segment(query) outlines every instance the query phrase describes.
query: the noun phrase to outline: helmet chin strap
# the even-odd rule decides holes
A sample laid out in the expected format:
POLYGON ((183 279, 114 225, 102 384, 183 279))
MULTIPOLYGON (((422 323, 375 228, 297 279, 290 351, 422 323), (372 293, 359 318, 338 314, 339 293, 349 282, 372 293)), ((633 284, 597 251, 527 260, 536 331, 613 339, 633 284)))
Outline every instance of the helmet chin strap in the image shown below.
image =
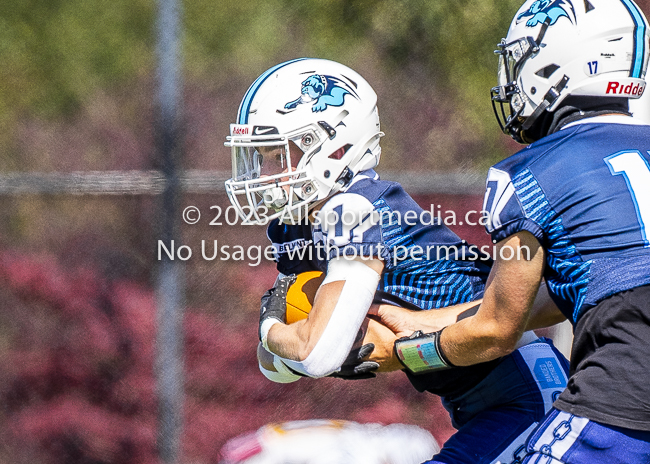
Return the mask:
POLYGON ((564 75, 557 84, 549 89, 541 103, 537 107, 530 116, 527 117, 520 130, 520 133, 529 130, 541 115, 549 108, 553 106, 560 96, 562 91, 566 88, 569 79, 568 75, 564 75))
POLYGON ((627 99, 615 97, 607 97, 607 99, 600 97, 576 96, 569 96, 562 101, 562 103, 559 108, 552 112, 552 118, 546 126, 545 133, 552 134, 558 131, 566 125, 579 120, 604 115, 612 115, 617 114, 631 116, 627 99))

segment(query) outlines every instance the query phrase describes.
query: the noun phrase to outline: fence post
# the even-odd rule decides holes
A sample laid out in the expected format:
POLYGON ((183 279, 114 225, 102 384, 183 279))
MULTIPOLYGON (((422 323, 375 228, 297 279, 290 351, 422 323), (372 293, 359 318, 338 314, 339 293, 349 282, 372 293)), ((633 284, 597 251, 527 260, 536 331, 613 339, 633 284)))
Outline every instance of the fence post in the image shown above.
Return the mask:
MULTIPOLYGON (((160 238, 168 244, 174 239, 179 244, 179 204, 181 191, 179 169, 181 158, 181 78, 179 52, 180 16, 178 0, 159 0, 156 24, 157 48, 157 90, 156 145, 157 159, 164 177, 164 187, 159 205, 160 238)), ((164 255, 159 263, 156 294, 157 302, 156 374, 157 382, 159 428, 157 442, 160 461, 166 464, 173 464, 179 461, 183 411, 183 337, 182 322, 184 281, 182 264, 164 255)))

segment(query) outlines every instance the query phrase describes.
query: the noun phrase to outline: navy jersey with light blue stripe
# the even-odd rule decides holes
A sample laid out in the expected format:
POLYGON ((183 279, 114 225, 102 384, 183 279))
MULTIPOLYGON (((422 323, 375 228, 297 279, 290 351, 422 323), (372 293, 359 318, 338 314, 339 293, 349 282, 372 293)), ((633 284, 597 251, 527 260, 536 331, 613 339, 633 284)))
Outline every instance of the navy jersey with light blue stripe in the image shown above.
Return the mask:
MULTIPOLYGON (((375 296, 375 301, 414 309, 431 310, 474 300, 482 296, 491 264, 489 260, 483 261, 469 251, 469 246, 447 227, 437 222, 410 197, 399 184, 381 180, 371 169, 357 175, 346 190, 330 198, 319 211, 320 223, 295 225, 284 225, 275 220, 269 224, 267 235, 275 247, 278 271, 284 274, 300 273, 312 270, 327 271, 327 261, 335 256, 352 255, 380 258, 384 261, 384 268, 375 296), (381 218, 369 223, 365 221, 369 212, 373 212, 381 218), (475 259, 457 259, 453 250, 458 250, 458 257, 475 259)), ((458 396, 469 390, 488 375, 500 360, 415 376, 407 374, 416 389, 444 396, 458 396)))
POLYGON ((488 229, 494 240, 499 241, 520 231, 528 231, 538 239, 546 251, 545 279, 552 297, 563 313, 575 323, 585 311, 610 295, 650 283, 650 127, 626 116, 607 116, 579 121, 535 143, 491 168, 488 177, 484 208, 491 213, 488 229))
MULTIPOLYGON (((378 301, 414 309, 431 310, 476 299, 482 295, 492 261, 457 259, 453 252, 447 260, 447 252, 455 247, 460 258, 470 256, 469 246, 445 226, 437 223, 397 183, 381 181, 373 170, 356 175, 347 190, 330 198, 320 210, 316 224, 282 225, 276 220, 269 225, 268 235, 276 251, 279 271, 284 274, 299 273, 311 270, 326 270, 328 260, 336 256, 362 255, 382 258, 384 269, 375 297, 378 301), (380 221, 366 222, 369 210, 380 217, 380 221)), ((430 463, 487 464, 516 462, 528 434, 549 408, 557 393, 566 386, 567 363, 548 341, 538 340, 505 357, 476 365, 459 367, 418 375, 406 373, 414 388, 441 396, 458 430, 430 463)))
POLYGON ((475 253, 470 252, 467 244, 444 225, 438 224, 428 211, 424 211, 397 183, 380 180, 374 171, 367 171, 357 176, 347 190, 334 196, 319 210, 323 219, 319 225, 282 225, 275 221, 270 224, 268 234, 277 252, 278 270, 285 274, 302 272, 315 269, 326 270, 326 262, 334 256, 354 254, 382 258, 385 265, 378 288, 379 292, 393 296, 402 301, 426 310, 472 301, 482 294, 489 271, 489 262, 481 262, 475 253), (371 225, 350 219, 353 215, 376 211, 380 218, 371 225))

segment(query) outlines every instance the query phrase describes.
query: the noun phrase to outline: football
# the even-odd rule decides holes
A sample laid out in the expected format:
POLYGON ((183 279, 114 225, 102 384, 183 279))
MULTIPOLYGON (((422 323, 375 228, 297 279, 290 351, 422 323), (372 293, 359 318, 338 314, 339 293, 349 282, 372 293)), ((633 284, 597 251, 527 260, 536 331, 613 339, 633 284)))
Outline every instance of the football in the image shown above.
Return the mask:
POLYGON ((313 305, 314 299, 317 291, 324 279, 324 273, 317 271, 309 271, 297 275, 296 281, 292 284, 287 293, 287 305, 286 318, 288 324, 304 319, 306 319, 313 305))

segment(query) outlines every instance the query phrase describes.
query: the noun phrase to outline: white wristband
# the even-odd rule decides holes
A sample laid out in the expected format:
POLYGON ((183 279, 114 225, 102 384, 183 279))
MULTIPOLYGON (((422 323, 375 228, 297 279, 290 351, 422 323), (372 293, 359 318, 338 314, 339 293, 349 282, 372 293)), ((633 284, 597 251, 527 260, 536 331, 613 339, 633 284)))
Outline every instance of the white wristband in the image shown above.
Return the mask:
POLYGON ((262 324, 260 328, 261 340, 263 346, 267 351, 272 352, 268 346, 268 340, 267 342, 269 332, 272 326, 276 324, 280 323, 280 321, 274 318, 270 318, 265 320, 262 324))

